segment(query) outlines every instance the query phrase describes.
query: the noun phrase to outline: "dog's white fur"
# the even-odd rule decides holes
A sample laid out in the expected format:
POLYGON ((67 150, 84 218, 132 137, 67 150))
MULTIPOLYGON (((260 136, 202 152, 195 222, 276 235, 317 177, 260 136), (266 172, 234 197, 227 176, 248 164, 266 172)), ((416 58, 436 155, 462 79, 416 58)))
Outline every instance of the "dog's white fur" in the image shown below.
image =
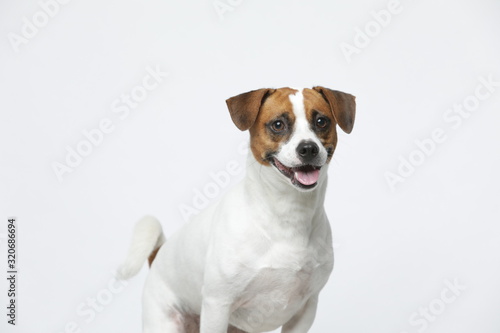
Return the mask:
MULTIPOLYGON (((160 333, 183 332, 183 319, 186 314, 201 314, 200 333, 224 333, 232 325, 247 332, 261 332, 274 330, 282 326, 282 333, 306 333, 314 321, 319 293, 327 281, 333 267, 333 252, 330 226, 323 206, 327 181, 327 165, 321 169, 317 186, 311 190, 292 189, 290 181, 275 168, 260 165, 250 151, 247 163, 247 174, 243 181, 233 188, 218 202, 196 216, 191 221, 165 241, 159 221, 151 217, 146 217, 137 224, 131 249, 125 264, 118 270, 125 279, 137 273, 152 251, 161 246, 149 273, 143 294, 143 311, 144 333, 160 333)), ((303 140, 313 140, 320 147, 319 158, 324 164, 327 159, 327 152, 309 126, 305 114, 301 90, 290 96, 296 119, 291 139, 282 146, 276 157, 290 167, 301 163, 296 155, 297 144, 303 140)))

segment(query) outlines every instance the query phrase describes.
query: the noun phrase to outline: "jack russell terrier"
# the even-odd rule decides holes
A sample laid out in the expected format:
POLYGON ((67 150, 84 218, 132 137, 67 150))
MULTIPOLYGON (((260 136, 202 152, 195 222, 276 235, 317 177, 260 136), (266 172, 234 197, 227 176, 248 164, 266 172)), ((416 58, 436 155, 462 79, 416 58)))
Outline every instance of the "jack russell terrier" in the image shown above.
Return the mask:
POLYGON ((355 97, 349 94, 318 86, 311 89, 259 89, 235 96, 226 101, 232 120, 240 130, 250 132, 250 148, 246 177, 220 200, 196 216, 166 241, 160 223, 155 218, 146 216, 136 225, 127 259, 117 272, 124 279, 136 275, 148 258, 150 267, 143 295, 143 333, 248 333, 272 331, 282 326, 282 333, 307 333, 314 321, 319 293, 327 282, 333 267, 333 254, 331 230, 324 208, 324 202, 327 183, 327 168, 337 144, 336 124, 347 134, 352 131, 355 115, 355 97))

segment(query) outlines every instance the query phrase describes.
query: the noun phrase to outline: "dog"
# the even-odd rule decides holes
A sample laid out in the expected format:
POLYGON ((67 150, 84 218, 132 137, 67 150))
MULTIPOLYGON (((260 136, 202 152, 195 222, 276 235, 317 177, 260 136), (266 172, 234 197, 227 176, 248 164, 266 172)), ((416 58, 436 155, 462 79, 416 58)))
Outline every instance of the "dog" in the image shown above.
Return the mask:
POLYGON ((125 279, 134 276, 148 259, 150 268, 143 292, 143 333, 247 333, 271 331, 282 327, 282 333, 306 333, 311 327, 315 317, 320 292, 327 282, 333 268, 333 252, 331 228, 324 209, 325 194, 327 183, 327 168, 337 145, 337 125, 346 133, 352 132, 355 116, 355 96, 316 85, 312 88, 297 89, 287 88, 253 90, 225 100, 232 120, 239 130, 250 132, 250 147, 245 178, 218 201, 192 219, 166 241, 159 221, 148 215, 136 224, 130 249, 124 263, 118 270, 119 276, 125 279))

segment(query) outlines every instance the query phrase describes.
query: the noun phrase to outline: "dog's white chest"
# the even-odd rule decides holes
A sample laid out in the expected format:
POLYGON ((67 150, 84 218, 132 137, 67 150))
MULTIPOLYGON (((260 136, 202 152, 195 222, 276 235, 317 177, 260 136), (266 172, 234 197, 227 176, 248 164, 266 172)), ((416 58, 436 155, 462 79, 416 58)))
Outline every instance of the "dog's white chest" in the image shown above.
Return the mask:
POLYGON ((319 254, 317 249, 305 249, 297 250, 285 245, 269 251, 266 256, 255 262, 253 274, 240 298, 235 304, 235 308, 231 319, 234 324, 248 332, 273 330, 278 327, 284 322, 288 321, 304 304, 310 296, 318 292, 326 283, 331 272, 333 263, 333 256, 331 251, 319 254))

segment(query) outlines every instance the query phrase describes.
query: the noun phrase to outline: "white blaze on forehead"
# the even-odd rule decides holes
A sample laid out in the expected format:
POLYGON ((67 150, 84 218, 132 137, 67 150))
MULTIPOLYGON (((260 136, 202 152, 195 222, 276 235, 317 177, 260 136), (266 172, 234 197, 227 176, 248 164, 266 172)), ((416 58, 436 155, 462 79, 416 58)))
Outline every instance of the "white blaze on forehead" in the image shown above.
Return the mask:
POLYGON ((302 91, 304 89, 295 89, 298 91, 294 94, 290 94, 289 97, 293 110, 292 110, 295 116, 295 121, 290 140, 282 146, 277 158, 284 164, 289 167, 300 165, 301 161, 297 155, 296 149, 300 142, 305 141, 311 141, 316 143, 320 148, 319 157, 322 162, 322 164, 326 162, 327 157, 327 153, 323 146, 315 134, 311 129, 309 121, 308 121, 304 104, 304 97, 302 91))
POLYGON ((302 93, 302 89, 298 89, 298 91, 294 94, 290 94, 289 98, 292 104, 294 114, 296 119, 294 129, 294 136, 300 133, 314 135, 310 129, 306 114, 304 103, 304 97, 302 93))

